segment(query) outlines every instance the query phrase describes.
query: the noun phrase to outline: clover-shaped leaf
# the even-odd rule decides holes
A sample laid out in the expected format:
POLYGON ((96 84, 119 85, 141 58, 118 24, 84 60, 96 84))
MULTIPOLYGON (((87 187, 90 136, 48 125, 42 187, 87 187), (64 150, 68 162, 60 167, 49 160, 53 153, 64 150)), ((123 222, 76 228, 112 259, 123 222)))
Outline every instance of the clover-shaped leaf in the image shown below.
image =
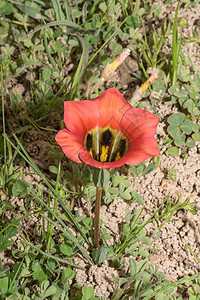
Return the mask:
POLYGON ((168 133, 175 139, 181 137, 182 133, 179 127, 178 126, 170 125, 169 125, 167 129, 168 133))
POLYGON ((189 137, 186 142, 186 145, 189 147, 195 147, 195 141, 190 137, 189 137))
POLYGON ((190 134, 191 133, 193 128, 193 124, 192 121, 188 120, 186 120, 186 122, 185 120, 181 126, 180 125, 181 130, 187 133, 188 134, 190 134))
POLYGON ((170 155, 175 156, 179 156, 179 149, 178 148, 173 146, 174 147, 172 147, 167 150, 167 154, 170 155))
POLYGON ((181 80, 183 82, 188 82, 190 78, 189 76, 190 74, 190 70, 186 69, 184 70, 182 70, 178 75, 179 80, 181 80))
POLYGON ((177 84, 172 86, 171 86, 168 91, 171 95, 176 95, 174 94, 180 91, 179 85, 177 84))
POLYGON ((167 121, 172 125, 177 126, 181 125, 185 117, 186 116, 182 113, 177 113, 175 114, 174 114, 170 116, 169 117, 167 121))
POLYGON ((199 124, 193 124, 193 131, 195 132, 199 132, 200 126, 199 124))
POLYGON ((196 141, 200 141, 200 133, 198 132, 193 134, 192 133, 192 138, 196 141))
POLYGON ((188 100, 188 96, 186 96, 178 98, 178 100, 181 106, 183 106, 184 103, 188 100))
POLYGON ((181 136, 180 137, 175 139, 174 142, 175 145, 179 147, 183 146, 185 143, 185 136, 183 135, 181 136))

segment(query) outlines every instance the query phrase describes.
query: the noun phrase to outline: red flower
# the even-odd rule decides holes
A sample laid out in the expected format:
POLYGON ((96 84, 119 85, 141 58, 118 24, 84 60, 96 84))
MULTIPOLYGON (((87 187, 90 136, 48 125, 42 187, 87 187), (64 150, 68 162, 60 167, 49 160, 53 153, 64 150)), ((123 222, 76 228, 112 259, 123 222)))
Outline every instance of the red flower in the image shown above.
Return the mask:
POLYGON ((112 88, 107 90, 92 101, 87 100, 78 102, 74 101, 68 101, 64 103, 64 121, 67 129, 60 130, 56 136, 56 140, 61 147, 66 156, 77 163, 83 163, 99 168, 114 168, 119 167, 125 164, 136 165, 144 161, 148 158, 160 155, 156 140, 154 137, 159 120, 159 118, 148 111, 137 108, 133 108, 124 98, 116 88, 112 88))

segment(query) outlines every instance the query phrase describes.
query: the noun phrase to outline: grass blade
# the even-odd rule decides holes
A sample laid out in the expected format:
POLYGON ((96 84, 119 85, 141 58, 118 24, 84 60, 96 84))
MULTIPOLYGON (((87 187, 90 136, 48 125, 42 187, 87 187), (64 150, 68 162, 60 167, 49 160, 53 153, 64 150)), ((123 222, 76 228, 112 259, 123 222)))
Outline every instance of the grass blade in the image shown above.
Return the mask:
POLYGON ((82 36, 78 33, 75 35, 74 35, 79 41, 81 45, 83 51, 82 52, 81 58, 77 69, 73 79, 73 81, 71 89, 67 98, 70 99, 74 99, 77 93, 79 85, 82 79, 88 65, 89 57, 89 53, 87 45, 85 41, 82 36))
POLYGON ((53 6, 56 14, 56 19, 59 20, 64 20, 65 18, 65 16, 63 12, 62 11, 61 6, 59 0, 51 0, 53 6))

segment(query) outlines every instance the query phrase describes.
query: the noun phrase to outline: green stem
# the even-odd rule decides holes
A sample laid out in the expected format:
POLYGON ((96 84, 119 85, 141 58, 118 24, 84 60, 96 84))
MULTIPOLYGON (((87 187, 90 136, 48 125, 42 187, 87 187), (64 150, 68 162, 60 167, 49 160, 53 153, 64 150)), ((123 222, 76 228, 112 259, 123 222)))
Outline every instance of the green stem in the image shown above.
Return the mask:
POLYGON ((99 245, 99 226, 100 210, 101 203, 102 191, 102 187, 96 187, 96 195, 95 210, 94 227, 94 246, 96 249, 99 245))

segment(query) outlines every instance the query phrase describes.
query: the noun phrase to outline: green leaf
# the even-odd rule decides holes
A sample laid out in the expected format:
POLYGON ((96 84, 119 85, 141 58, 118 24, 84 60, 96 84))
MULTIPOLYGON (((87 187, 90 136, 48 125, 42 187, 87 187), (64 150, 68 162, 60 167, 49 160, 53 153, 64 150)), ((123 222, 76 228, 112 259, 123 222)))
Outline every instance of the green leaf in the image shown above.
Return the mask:
POLYGON ((168 132, 174 139, 178 138, 182 135, 181 131, 179 127, 173 125, 169 125, 167 129, 168 132))
POLYGON ((51 287, 47 288, 43 296, 44 299, 52 295, 55 295, 57 291, 57 288, 54 286, 49 286, 51 287))
POLYGON ((192 133, 192 138, 196 141, 200 141, 200 133, 198 132, 193 134, 192 133))
POLYGON ((139 240, 143 242, 144 244, 149 245, 151 244, 151 239, 149 237, 145 236, 141 236, 140 238, 139 236, 139 240))
POLYGON ((84 218, 82 221, 85 226, 88 230, 91 230, 93 226, 93 219, 91 218, 84 218))
POLYGON ((151 276, 148 272, 144 271, 140 271, 142 272, 137 273, 135 277, 136 280, 141 280, 150 281, 151 276))
POLYGON ((189 137, 186 142, 186 145, 189 147, 195 147, 195 141, 191 138, 189 137))
POLYGON ((130 268, 131 277, 134 277, 137 272, 137 265, 135 260, 136 259, 130 258, 129 262, 130 268))
POLYGON ((149 251, 147 249, 143 249, 139 251, 139 254, 144 257, 148 257, 149 255, 149 251))
POLYGON ((185 137, 183 134, 181 137, 177 138, 174 140, 174 144, 179 147, 183 146, 185 143, 185 137))
POLYGON ((117 195, 118 193, 118 189, 110 187, 107 189, 107 192, 112 195, 117 195))
POLYGON ((99 9, 103 11, 103 13, 105 13, 107 9, 107 6, 105 2, 102 2, 101 4, 100 2, 99 9))
POLYGON ((167 150, 167 155, 178 156, 179 156, 179 149, 176 147, 172 147, 167 150))
MULTIPOLYGON (((14 137, 20 147, 20 150, 12 143, 6 135, 5 136, 6 139, 9 143, 23 158, 33 169, 43 181, 47 186, 48 188, 58 200, 59 203, 68 219, 73 223, 76 229, 81 235, 87 243, 89 243, 87 238, 83 232, 80 226, 77 222, 70 210, 66 207, 66 205, 62 199, 47 179, 33 161, 26 151, 20 141, 14 133, 13 135, 14 137)), ((49 207, 32 189, 29 189, 29 193, 42 205, 47 209, 49 213, 53 215, 58 221, 60 225, 56 225, 63 233, 65 237, 73 242, 79 249, 88 262, 91 264, 93 263, 91 258, 86 250, 79 242, 79 241, 68 228, 61 218, 53 211, 49 207)))
POLYGON ((41 285, 43 281, 47 280, 48 278, 43 269, 39 261, 38 260, 34 260, 36 261, 33 261, 32 265, 33 277, 34 280, 38 280, 39 284, 41 285))
POLYGON ((180 125, 181 130, 187 133, 188 134, 190 134, 191 133, 193 128, 193 124, 192 121, 188 120, 186 120, 186 122, 185 120, 181 126, 180 125))
POLYGON ((138 16, 128 16, 126 19, 127 26, 128 24, 130 27, 135 29, 140 27, 140 24, 138 20, 139 20, 138 16))
POLYGON ((193 131, 195 132, 199 132, 200 126, 199 124, 193 124, 193 131))
MULTIPOLYGON (((26 14, 36 19, 41 19, 41 13, 40 9, 39 9, 35 7, 28 6, 22 5, 17 5, 18 8, 26 14)), ((44 19, 44 16, 43 17, 44 19)), ((45 18, 46 20, 46 17, 45 18)))
POLYGON ((110 179, 110 175, 107 169, 99 169, 95 168, 93 175, 93 180, 96 187, 104 187, 108 184, 110 179))
POLYGON ((152 163, 151 163, 143 170, 142 174, 144 175, 148 174, 152 171, 156 169, 156 166, 152 163))
POLYGON ((75 39, 71 38, 68 42, 69 45, 73 47, 77 47, 79 44, 79 42, 75 39))
POLYGON ((133 174, 139 176, 137 175, 141 174, 144 169, 144 163, 142 163, 138 165, 130 165, 129 171, 133 174))
POLYGON ((177 126, 181 125, 181 124, 183 121, 185 117, 186 116, 182 113, 177 113, 175 114, 174 114, 168 117, 170 118, 167 119, 168 123, 170 123, 172 125, 177 126))
POLYGON ((135 166, 131 166, 130 165, 129 170, 133 175, 137 175, 137 168, 135 166))
POLYGON ((55 166, 49 166, 49 171, 54 174, 57 174, 58 172, 58 168, 55 166))
POLYGON ((172 85, 168 90, 168 91, 170 95, 175 95, 173 94, 177 91, 179 91, 179 87, 178 84, 174 84, 176 85, 172 85))
POLYGON ((190 295, 189 298, 189 300, 198 300, 198 298, 194 295, 190 295))
POLYGON ((3 277, 5 278, 0 278, 0 295, 2 295, 6 294, 7 290, 8 292, 8 288, 9 278, 7 277, 3 277))
POLYGON ((23 191, 23 193, 26 192, 27 194, 27 188, 30 187, 30 184, 27 182, 23 180, 19 180, 21 179, 17 180, 16 181, 14 185, 13 184, 12 190, 14 197, 17 197, 19 192, 20 195, 23 191))
POLYGON ((0 252, 4 252, 3 251, 7 250, 7 248, 13 245, 13 242, 11 241, 5 236, 1 234, 0 235, 0 252))
MULTIPOLYGON (((0 235, 0 252, 6 251, 8 247, 13 245, 13 242, 9 240, 11 237, 15 236, 18 232, 18 227, 20 223, 18 221, 14 223, 17 226, 9 226, 9 223, 6 223, 4 229, 6 229, 1 231, 3 231, 0 235)), ((16 220, 17 219, 13 219, 12 218, 11 223, 16 220)))
POLYGON ((137 168, 137 173, 139 176, 140 172, 141 174, 144 168, 144 163, 142 163, 138 165, 137 168))
POLYGON ((82 292, 83 298, 81 299, 86 300, 87 300, 91 299, 94 295, 94 291, 93 287, 88 287, 84 286, 82 289, 82 292))
POLYGON ((42 77, 44 81, 46 81, 50 78, 51 74, 51 70, 47 67, 43 67, 42 70, 42 77))
POLYGON ((27 277, 31 274, 27 267, 24 267, 21 272, 20 275, 22 277, 27 277))
POLYGON ((0 1, 0 9, 2 17, 4 15, 8 15, 12 13, 13 6, 14 5, 10 3, 4 0, 5 1, 0 1))
POLYGON ((82 174, 81 178, 82 176, 82 184, 85 185, 86 185, 92 181, 92 175, 90 170, 88 169, 83 169, 82 174))
POLYGON ((184 70, 182 70, 178 75, 178 79, 182 81, 183 82, 188 82, 190 78, 189 76, 190 74, 190 70, 186 69, 184 70))
POLYGON ((64 284, 65 282, 71 280, 75 277, 76 273, 75 271, 70 268, 67 268, 63 270, 62 273, 62 279, 61 279, 64 284))
POLYGON ((73 253, 73 246, 72 248, 73 243, 69 241, 63 244, 61 244, 60 249, 60 250, 63 254, 67 256, 71 256, 73 253))
POLYGON ((107 255, 107 248, 103 247, 99 247, 95 249, 94 248, 92 255, 93 253, 93 258, 96 264, 102 264, 105 259, 106 259, 107 255))
POLYGON ((131 200, 132 197, 130 193, 126 192, 122 192, 124 193, 120 193, 120 195, 123 199, 127 200, 131 200))
POLYGON ((188 112, 192 114, 193 115, 198 115, 200 114, 200 110, 196 107, 195 106, 194 101, 192 99, 188 99, 188 100, 184 102, 183 107, 186 108, 187 108, 188 112))
POLYGON ((113 187, 117 187, 121 184, 123 184, 124 187, 126 187, 130 186, 130 182, 122 177, 123 176, 114 176, 113 185, 113 187))
POLYGON ((72 164, 73 173, 74 177, 78 180, 81 180, 81 175, 78 167, 77 164, 72 164))

